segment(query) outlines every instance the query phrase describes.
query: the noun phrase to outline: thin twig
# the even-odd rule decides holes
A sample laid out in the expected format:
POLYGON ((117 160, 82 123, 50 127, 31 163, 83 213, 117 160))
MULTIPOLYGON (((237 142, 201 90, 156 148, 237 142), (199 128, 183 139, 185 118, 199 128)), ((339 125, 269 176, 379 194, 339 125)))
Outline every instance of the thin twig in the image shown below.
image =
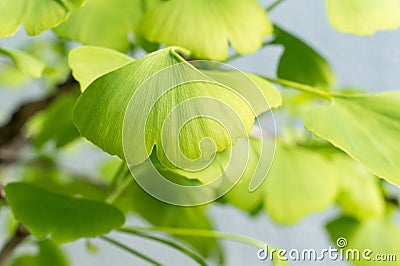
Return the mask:
POLYGON ((0 164, 9 163, 15 161, 17 154, 16 150, 24 146, 26 139, 22 137, 22 130, 27 121, 34 115, 40 111, 45 109, 59 96, 71 90, 77 83, 74 79, 70 76, 65 82, 57 86, 56 92, 42 99, 30 102, 25 103, 20 106, 16 109, 12 115, 10 120, 4 125, 0 127, 0 164))
POLYGON ((6 243, 0 251, 0 265, 4 265, 15 249, 17 247, 30 235, 29 231, 21 224, 19 224, 14 234, 6 243))
POLYGON ((277 0, 274 2, 265 9, 267 10, 265 11, 270 12, 278 6, 283 2, 286 0, 277 0))
POLYGON ((153 265, 160 266, 162 266, 162 264, 145 255, 140 252, 129 247, 115 240, 105 236, 100 236, 100 238, 107 242, 116 246, 130 253, 135 256, 136 256, 153 265))

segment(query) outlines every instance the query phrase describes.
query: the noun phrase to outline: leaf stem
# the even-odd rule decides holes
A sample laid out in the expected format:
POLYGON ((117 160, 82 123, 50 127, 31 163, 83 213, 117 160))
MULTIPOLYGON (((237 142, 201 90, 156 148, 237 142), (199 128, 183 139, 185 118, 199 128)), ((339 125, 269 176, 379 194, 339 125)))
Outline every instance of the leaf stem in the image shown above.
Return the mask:
POLYGON ((106 192, 107 194, 112 193, 112 192, 115 188, 124 169, 126 164, 125 163, 124 161, 121 161, 120 165, 114 174, 114 175, 110 183, 107 188, 106 192))
POLYGON ((278 6, 283 2, 286 0, 277 0, 274 2, 265 9, 267 10, 265 11, 270 12, 278 6))
POLYGON ((277 79, 265 77, 262 77, 265 79, 269 81, 274 83, 279 84, 285 87, 294 89, 303 92, 312 94, 324 99, 331 100, 332 96, 327 92, 308 85, 303 84, 283 79, 277 79))
POLYGON ((129 173, 130 173, 129 169, 126 169, 123 176, 122 175, 122 180, 123 182, 119 187, 109 194, 105 201, 110 204, 114 203, 115 200, 123 193, 124 193, 127 188, 131 183, 132 181, 134 181, 129 178, 126 178, 130 176, 129 173))
POLYGON ((206 266, 208 265, 206 261, 198 255, 189 249, 176 243, 166 239, 161 238, 148 234, 138 231, 140 230, 135 230, 131 228, 132 229, 128 232, 129 231, 123 231, 126 233, 132 234, 140 237, 145 238, 165 244, 181 252, 191 258, 199 264, 199 265, 206 266))
POLYGON ((133 255, 138 257, 147 262, 153 265, 160 266, 162 266, 162 264, 156 261, 142 253, 136 250, 131 248, 126 245, 119 242, 113 239, 106 236, 100 236, 100 238, 107 242, 116 246, 124 250, 133 255))
POLYGON ((265 248, 266 243, 262 242, 262 241, 247 237, 243 236, 220 232, 208 230, 200 229, 182 228, 162 227, 131 227, 125 228, 118 229, 118 231, 128 233, 134 234, 138 231, 153 232, 158 232, 167 233, 172 235, 189 236, 193 236, 209 238, 218 238, 230 240, 247 244, 254 246, 258 248, 265 248))

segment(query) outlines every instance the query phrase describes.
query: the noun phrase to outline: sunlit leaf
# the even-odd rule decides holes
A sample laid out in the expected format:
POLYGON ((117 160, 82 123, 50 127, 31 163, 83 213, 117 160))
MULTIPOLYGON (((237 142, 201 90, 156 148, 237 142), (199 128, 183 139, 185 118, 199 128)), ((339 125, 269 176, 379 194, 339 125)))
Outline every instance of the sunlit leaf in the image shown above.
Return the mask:
POLYGON ((122 53, 120 53, 111 49, 93 46, 81 46, 83 47, 76 48, 70 51, 69 56, 68 62, 73 74, 74 78, 79 82, 81 87, 81 91, 84 91, 94 80, 103 75, 119 68, 133 61, 132 58, 122 53))
POLYGON ((254 120, 255 115, 268 110, 268 106, 259 106, 258 110, 253 110, 244 99, 231 89, 208 77, 185 62, 177 53, 178 48, 167 48, 146 56, 95 80, 83 93, 77 103, 74 113, 74 121, 82 135, 109 153, 124 158, 124 153, 122 145, 122 131, 125 112, 133 126, 123 133, 130 136, 129 145, 135 149, 128 152, 129 162, 133 165, 138 165, 148 158, 154 146, 156 146, 157 156, 163 165, 171 165, 171 161, 178 162, 182 159, 179 149, 190 159, 202 158, 207 160, 217 151, 221 151, 233 144, 237 138, 245 136, 250 133, 254 120), (181 62, 181 64, 146 82, 146 88, 135 93, 145 80, 161 70, 181 62), (224 126, 214 120, 203 116, 210 113, 225 122, 224 126), (179 123, 172 123, 172 121, 188 121, 187 117, 196 117, 180 128, 179 123), (215 142, 202 142, 201 152, 198 145, 206 136, 212 138, 215 142), (172 132, 162 135, 170 140, 161 142, 161 128, 166 132, 172 132), (192 81, 176 86, 175 82, 186 79, 192 81), (166 87, 173 88, 159 99, 159 95, 164 93, 166 87), (141 129, 142 124, 146 124, 146 135, 141 129), (225 126, 230 126, 231 130, 228 135, 225 126), (168 159, 164 153, 167 149, 170 153, 168 159), (179 137, 179 148, 177 145, 175 137, 179 137), (195 99, 191 104, 187 104, 189 99, 195 99), (198 81, 199 77, 210 82, 198 81), (169 123, 164 123, 168 115, 169 123), (177 106, 173 113, 168 114, 177 106), (128 108, 128 102, 133 99, 128 108), (146 140, 144 148, 144 135, 146 140))
POLYGON ((323 210, 335 201, 339 186, 339 181, 327 159, 321 155, 305 148, 288 146, 278 143, 275 158, 267 178, 264 184, 265 192, 265 196, 264 205, 267 212, 274 221, 285 224, 288 224, 296 222, 305 216, 311 213, 323 210))
POLYGON ((83 4, 84 0, 45 0, 41 1, 27 0, 2 0, 0 3, 0 37, 6 37, 14 34, 22 23, 24 23, 25 30, 30 35, 36 35, 48 29, 55 27, 67 18, 71 10, 78 8, 83 4))
POLYGON ((278 77, 317 87, 324 88, 324 89, 328 88, 335 83, 335 77, 333 72, 327 61, 312 48, 301 40, 290 34, 279 27, 275 27, 275 35, 276 37, 273 43, 283 45, 284 51, 280 59, 278 67, 278 77))
POLYGON ((383 196, 376 179, 364 166, 349 158, 343 155, 335 155, 332 162, 341 180, 340 191, 338 197, 338 203, 346 214, 347 215, 352 216, 360 220, 367 219, 373 217, 378 217, 383 215, 385 210, 385 204, 383 196))
POLYGON ((53 193, 34 186, 22 183, 11 183, 6 186, 5 190, 8 202, 16 219, 22 223, 33 235, 39 238, 43 238, 50 234, 54 242, 67 242, 86 237, 93 237, 107 233, 111 230, 120 226, 124 223, 124 217, 122 213, 114 207, 101 202, 69 197, 53 193))
POLYGON ((360 222, 348 217, 342 217, 331 222, 326 226, 333 242, 336 243, 341 238, 345 238, 347 244, 344 249, 344 254, 349 254, 350 262, 357 266, 386 265, 393 266, 398 265, 397 259, 400 257, 400 253, 398 247, 398 240, 400 237, 400 230, 393 221, 389 217, 385 217, 376 219, 371 219, 360 222), (359 250, 360 260, 356 255, 353 260, 352 253, 346 252, 355 249, 359 250), (375 257, 380 254, 386 257, 386 261, 382 261, 383 257, 375 257), (388 256, 390 253, 396 257, 390 260, 388 256), (369 250, 372 252, 365 252, 365 250, 369 250), (363 257, 364 254, 368 257, 363 257))
POLYGON ((167 45, 178 45, 190 50, 193 56, 199 58, 219 60, 226 60, 228 53, 228 40, 237 51, 241 54, 247 54, 252 53, 259 49, 265 37, 273 32, 273 28, 264 9, 254 0, 237 0, 233 1, 225 0, 214 1, 202 0, 172 0, 163 3, 144 15, 140 25, 141 33, 148 41, 161 43, 167 45))
POLYGON ((306 128, 311 131, 319 137, 329 141, 334 145, 343 150, 351 156, 362 163, 377 175, 400 187, 400 111, 399 107, 400 103, 400 92, 387 92, 376 95, 342 98, 334 98, 331 104, 327 106, 315 106, 311 108, 306 116, 305 123, 306 128))
POLYGON ((35 78, 39 78, 42 74, 45 68, 45 64, 40 60, 24 52, 12 49, 10 49, 0 48, 0 54, 3 54, 8 56, 23 73, 30 76, 35 78))
POLYGON ((377 31, 384 30, 390 30, 395 29, 400 26, 400 2, 396 0, 384 0, 380 1, 372 0, 325 0, 328 17, 332 25, 339 31, 360 35, 369 35, 373 34, 377 31))
POLYGON ((139 20, 145 11, 150 9, 160 1, 154 0, 88 0, 86 4, 80 9, 73 12, 67 20, 55 29, 56 34, 62 38, 78 41, 85 44, 95 45, 107 47, 122 51, 127 51, 130 45, 129 34, 136 32, 137 25, 139 20))

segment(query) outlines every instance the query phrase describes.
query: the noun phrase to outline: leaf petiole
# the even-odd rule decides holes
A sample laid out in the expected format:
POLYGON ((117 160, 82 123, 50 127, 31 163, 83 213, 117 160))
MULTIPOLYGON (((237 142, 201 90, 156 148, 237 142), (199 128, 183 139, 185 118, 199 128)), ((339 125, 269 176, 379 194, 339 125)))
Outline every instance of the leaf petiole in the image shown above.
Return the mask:
POLYGON ((261 249, 265 248, 267 244, 259 240, 243 236, 220 232, 202 229, 183 228, 161 227, 131 227, 125 228, 118 229, 118 231, 127 233, 134 234, 139 231, 144 232, 158 232, 167 233, 172 235, 187 236, 193 236, 209 238, 217 238, 230 240, 254 246, 261 249))
POLYGON ((327 99, 328 100, 332 100, 332 96, 329 92, 317 89, 317 88, 307 85, 283 79, 277 79, 265 77, 262 77, 265 79, 273 83, 275 83, 283 86, 284 87, 290 88, 303 92, 312 94, 321 98, 327 99))
POLYGON ((146 261, 152 265, 161 266, 162 266, 162 264, 136 250, 131 248, 126 245, 119 242, 111 238, 104 236, 100 236, 101 239, 128 252, 129 253, 133 254, 133 255, 138 257, 145 261, 146 261))

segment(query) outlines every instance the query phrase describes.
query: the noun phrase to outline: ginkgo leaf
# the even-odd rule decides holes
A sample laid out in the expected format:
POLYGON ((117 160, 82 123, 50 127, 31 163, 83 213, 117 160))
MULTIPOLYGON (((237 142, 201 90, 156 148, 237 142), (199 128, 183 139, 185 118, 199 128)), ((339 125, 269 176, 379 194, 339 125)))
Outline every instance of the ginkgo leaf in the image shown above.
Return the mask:
MULTIPOLYGON (((82 135, 109 153, 118 155, 133 165, 138 165, 148 158, 154 146, 156 146, 157 156, 162 164, 167 166, 176 163, 186 162, 181 153, 191 160, 201 158, 206 160, 217 151, 221 151, 230 146, 240 137, 245 137, 251 130, 255 115, 269 109, 267 103, 265 106, 255 105, 254 111, 247 100, 233 89, 210 78, 183 60, 177 53, 185 51, 177 48, 168 48, 148 55, 95 80, 83 93, 78 100, 74 113, 74 121, 82 135), (128 126, 124 127, 124 135, 128 148, 122 146, 124 119, 128 126), (203 142, 203 138, 212 138, 214 142, 209 141, 203 142), (156 73, 155 77, 148 79, 156 73), (201 142, 201 148, 197 145, 201 142), (208 116, 215 118, 211 120, 208 116)), ((251 82, 249 93, 253 90, 258 97, 252 97, 267 102, 258 88, 251 82)))
POLYGON ((6 55, 15 63, 16 67, 20 70, 25 74, 35 78, 40 78, 45 68, 45 66, 44 62, 43 62, 37 58, 27 53, 20 51, 12 49, 10 49, 0 48, 0 54, 2 54, 6 55))
POLYGON ((161 0, 88 0, 86 4, 80 9, 73 12, 67 20, 56 28, 54 30, 59 37, 77 41, 86 44, 102 46, 122 51, 127 51, 130 45, 129 34, 136 33, 138 22, 145 11, 150 9, 156 5, 161 0))
POLYGON ((377 181, 377 178, 372 175, 371 172, 362 165, 345 155, 335 155, 332 160, 332 163, 335 167, 336 172, 337 172, 341 182, 338 198, 338 202, 342 209, 346 215, 352 216, 360 220, 383 216, 385 209, 385 204, 382 193, 377 181))
POLYGON ((27 0, 2 0, 0 3, 0 38, 12 35, 18 30, 19 26, 23 23, 26 31, 29 35, 36 35, 48 29, 55 27, 67 18, 71 10, 78 8, 84 3, 84 0, 45 0, 41 1, 27 0))
POLYGON ((400 92, 393 91, 369 96, 350 96, 346 98, 334 98, 329 106, 315 106, 310 109, 305 118, 305 124, 306 128, 318 136, 330 142, 347 153, 354 158, 362 163, 374 173, 379 176, 400 187, 400 111, 399 107, 400 103, 400 92))
POLYGON ((290 34, 279 27, 275 26, 275 39, 273 43, 283 45, 284 51, 279 61, 278 70, 277 74, 279 78, 287 79, 312 86, 326 89, 335 83, 335 76, 331 68, 326 60, 312 48, 301 40, 290 34))
POLYGON ((290 224, 298 221, 305 216, 311 213, 323 210, 335 201, 339 186, 339 180, 328 160, 320 154, 304 148, 292 146, 288 146, 278 143, 275 158, 267 178, 263 186, 265 189, 264 207, 272 219, 279 223, 286 224, 290 224))
POLYGON ((395 29, 400 26, 400 2, 397 0, 384 0, 380 1, 372 0, 325 0, 328 17, 332 25, 338 30, 347 33, 362 35, 369 35, 373 34, 377 31, 384 30, 390 30, 395 29))
POLYGON ((5 188, 7 199, 15 218, 19 221, 37 238, 42 238, 51 235, 53 241, 62 243, 72 241, 85 237, 95 237, 99 235, 107 233, 111 230, 120 226, 124 223, 124 215, 116 208, 110 205, 100 202, 77 198, 68 197, 50 192, 34 186, 22 183, 10 183, 5 188))
POLYGON ((359 250, 359 257, 350 255, 348 260, 352 263, 357 266, 383 265, 394 266, 398 265, 398 261, 395 259, 400 257, 400 253, 398 247, 398 240, 400 237, 400 230, 391 217, 385 217, 370 219, 360 222, 348 217, 341 217, 331 222, 326 226, 333 242, 336 243, 343 243, 344 254, 351 254, 351 252, 347 253, 347 251, 354 250, 359 250), (345 242, 337 241, 343 238, 345 242))
POLYGON ((264 9, 258 4, 256 0, 237 0, 233 1, 225 0, 214 1, 202 0, 173 0, 166 1, 144 15, 141 21, 140 28, 140 32, 147 40, 167 45, 176 45, 181 46, 191 51, 193 56, 206 59, 223 60, 227 59, 228 49, 228 40, 235 49, 241 54, 247 54, 252 53, 259 49, 265 37, 272 33, 273 28, 264 9))
POLYGON ((91 46, 83 46, 78 48, 71 50, 68 56, 68 63, 72 71, 73 76, 80 84, 81 91, 83 92, 95 79, 121 67, 133 61, 132 58, 124 54, 111 49, 101 47, 91 46))

